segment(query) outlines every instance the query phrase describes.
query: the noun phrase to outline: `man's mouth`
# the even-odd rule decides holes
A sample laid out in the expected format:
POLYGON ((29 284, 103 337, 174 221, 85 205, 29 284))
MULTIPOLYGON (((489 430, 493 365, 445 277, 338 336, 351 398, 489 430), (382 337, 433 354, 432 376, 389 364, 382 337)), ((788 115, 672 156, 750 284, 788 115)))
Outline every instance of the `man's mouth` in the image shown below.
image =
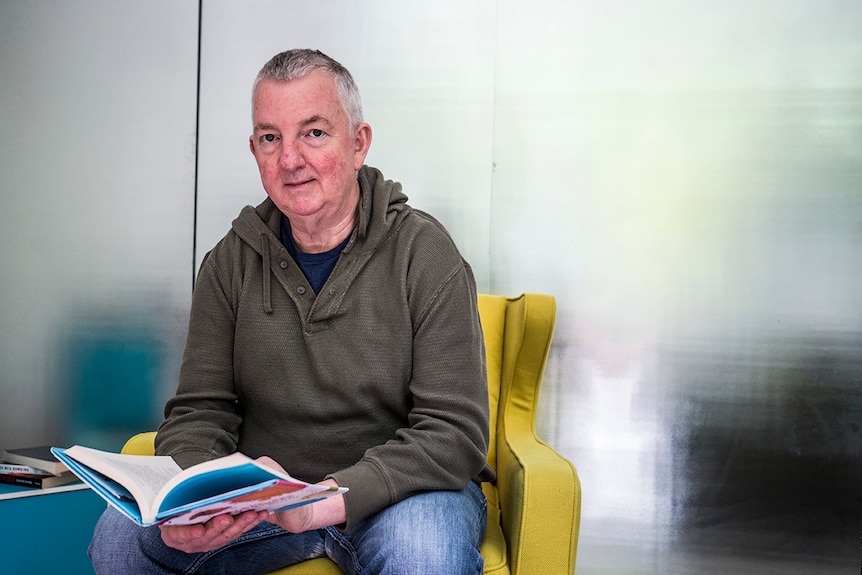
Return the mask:
POLYGON ((306 180, 302 180, 292 181, 283 182, 284 186, 290 188, 294 188, 302 186, 307 184, 313 181, 311 178, 306 180))

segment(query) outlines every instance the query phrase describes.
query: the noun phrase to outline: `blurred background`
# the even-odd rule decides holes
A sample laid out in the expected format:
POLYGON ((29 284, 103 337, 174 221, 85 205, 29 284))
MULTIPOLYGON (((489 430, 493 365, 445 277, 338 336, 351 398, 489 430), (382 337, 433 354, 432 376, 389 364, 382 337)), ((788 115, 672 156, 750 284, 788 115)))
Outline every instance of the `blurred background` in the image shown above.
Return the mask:
POLYGON ((262 64, 278 51, 294 47, 317 47, 347 65, 358 82, 375 139, 367 162, 403 184, 412 204, 433 213, 447 226, 476 271, 480 291, 514 295, 528 290, 556 295, 557 326, 542 393, 538 434, 577 465, 584 491, 577 573, 859 573, 862 475, 862 3, 849 0, 690 0, 542 1, 472 0, 411 3, 389 0, 266 1, 0 0, 0 449, 50 443, 119 448, 126 436, 159 424, 162 404, 175 387, 196 267, 242 207, 264 199, 249 146, 251 82, 262 64))

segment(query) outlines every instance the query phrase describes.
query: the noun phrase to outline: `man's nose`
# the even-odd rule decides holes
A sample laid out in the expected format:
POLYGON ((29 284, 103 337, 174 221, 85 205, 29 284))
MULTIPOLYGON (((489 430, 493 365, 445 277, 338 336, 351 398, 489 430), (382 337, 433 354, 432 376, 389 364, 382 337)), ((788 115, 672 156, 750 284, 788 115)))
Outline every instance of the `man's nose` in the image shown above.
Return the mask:
POLYGON ((304 156, 296 143, 285 143, 282 148, 280 159, 280 165, 282 169, 289 170, 294 170, 301 167, 304 163, 304 156))

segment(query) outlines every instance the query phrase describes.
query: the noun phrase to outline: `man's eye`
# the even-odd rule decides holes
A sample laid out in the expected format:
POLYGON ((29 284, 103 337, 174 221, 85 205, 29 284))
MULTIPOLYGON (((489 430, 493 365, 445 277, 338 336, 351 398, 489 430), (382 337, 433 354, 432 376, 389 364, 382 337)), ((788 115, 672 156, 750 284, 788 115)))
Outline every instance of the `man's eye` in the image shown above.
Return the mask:
POLYGON ((313 129, 310 131, 310 135, 315 138, 318 138, 324 135, 324 131, 320 129, 313 129))
POLYGON ((262 136, 261 140, 262 142, 271 143, 275 141, 277 137, 273 134, 266 134, 262 136))

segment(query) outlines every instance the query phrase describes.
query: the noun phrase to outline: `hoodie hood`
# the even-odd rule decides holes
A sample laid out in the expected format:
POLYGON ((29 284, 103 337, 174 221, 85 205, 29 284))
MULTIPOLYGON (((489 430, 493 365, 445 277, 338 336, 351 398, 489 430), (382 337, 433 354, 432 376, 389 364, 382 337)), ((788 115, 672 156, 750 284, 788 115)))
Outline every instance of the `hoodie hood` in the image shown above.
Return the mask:
MULTIPOLYGON (((374 253, 378 246, 393 235, 411 210, 400 183, 385 179, 378 169, 363 165, 357 176, 360 188, 357 223, 350 239, 342 254, 348 254, 365 261, 374 253)), ((256 207, 246 206, 232 224, 232 229, 240 239, 260 255, 263 261, 263 292, 264 311, 272 313, 271 280, 270 266, 288 256, 280 238, 281 213, 269 197, 268 198, 256 207)))

